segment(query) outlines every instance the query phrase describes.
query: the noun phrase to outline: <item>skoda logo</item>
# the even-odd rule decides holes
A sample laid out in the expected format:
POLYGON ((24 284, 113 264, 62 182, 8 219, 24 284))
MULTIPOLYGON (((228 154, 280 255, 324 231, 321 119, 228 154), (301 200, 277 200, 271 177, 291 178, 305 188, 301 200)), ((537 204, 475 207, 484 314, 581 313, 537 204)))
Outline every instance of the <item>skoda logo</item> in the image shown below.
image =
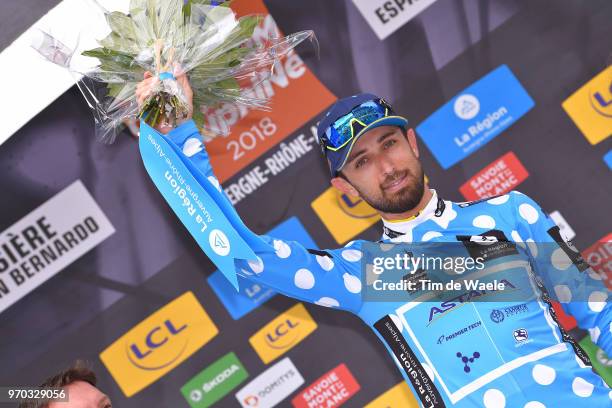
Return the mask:
POLYGON ((209 237, 209 243, 214 252, 220 256, 227 256, 230 251, 230 244, 228 239, 226 235, 219 229, 215 229, 210 232, 209 237))
POLYGON ((191 391, 190 396, 191 400, 195 402, 199 402, 202 398, 202 392, 196 389, 196 390, 191 391))
POLYGON ((473 119, 479 112, 480 108, 480 104, 478 99, 473 95, 469 94, 465 94, 460 96, 455 100, 454 107, 454 111, 457 116, 462 119, 465 120, 473 119))
POLYGON ((493 322, 498 323, 502 322, 505 319, 504 314, 501 310, 495 309, 493 309, 490 315, 490 318, 493 322))

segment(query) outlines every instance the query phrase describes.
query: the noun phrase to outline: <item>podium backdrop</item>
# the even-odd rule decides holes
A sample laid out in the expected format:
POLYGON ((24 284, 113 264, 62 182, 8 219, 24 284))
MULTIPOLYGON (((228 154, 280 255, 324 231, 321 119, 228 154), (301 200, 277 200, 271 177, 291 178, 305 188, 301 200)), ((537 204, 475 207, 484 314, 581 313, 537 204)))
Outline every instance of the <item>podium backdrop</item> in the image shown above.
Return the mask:
MULTIPOLYGON (((249 227, 257 233, 268 233, 320 248, 335 248, 355 238, 377 240, 382 233, 380 221, 367 205, 331 190, 328 173, 313 134, 319 115, 337 98, 364 91, 381 95, 418 130, 422 161, 430 184, 445 198, 462 202, 517 189, 536 199, 599 271, 610 267, 612 139, 612 1, 546 0, 329 1, 235 0, 240 14, 256 12, 267 15, 254 35, 257 42, 275 33, 314 29, 320 47, 304 45, 277 67, 273 77, 255 90, 272 96, 272 112, 251 111, 228 105, 206 112, 209 123, 232 133, 206 144, 222 186, 249 227)), ((247 285, 239 295, 231 291, 179 222, 145 174, 135 139, 126 130, 111 147, 94 140, 93 117, 75 86, 0 146, 0 385, 35 385, 78 358, 90 361, 99 379, 99 387, 120 407, 232 407, 266 400, 290 407, 348 406, 411 406, 411 401, 396 367, 374 335, 352 314, 294 301, 257 285, 247 285)), ((601 353, 594 361, 611 364, 601 353)), ((567 317, 564 322, 571 330, 576 324, 567 317)), ((573 330, 580 340, 586 334, 573 330)))

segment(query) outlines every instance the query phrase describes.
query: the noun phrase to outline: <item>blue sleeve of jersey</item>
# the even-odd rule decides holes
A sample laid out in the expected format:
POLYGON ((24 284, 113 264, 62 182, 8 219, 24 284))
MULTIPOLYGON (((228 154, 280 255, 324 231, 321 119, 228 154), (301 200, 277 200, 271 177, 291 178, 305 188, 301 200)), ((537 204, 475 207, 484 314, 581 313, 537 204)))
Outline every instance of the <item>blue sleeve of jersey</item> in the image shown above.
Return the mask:
POLYGON ((534 268, 538 277, 542 279, 547 290, 558 300, 565 311, 576 318, 579 327, 588 330, 593 341, 597 345, 609 355, 612 355, 612 307, 607 301, 609 292, 604 283, 601 276, 588 266, 572 243, 561 236, 558 227, 533 199, 519 192, 512 192, 511 196, 514 201, 515 217, 517 221, 517 232, 523 242, 526 242, 534 259, 534 268))
MULTIPOLYGON (((271 288, 282 294, 308 302, 324 306, 343 309, 357 313, 362 305, 360 270, 362 253, 360 241, 354 242, 341 249, 322 251, 307 249, 296 241, 285 241, 266 236, 260 237, 274 249, 274 251, 256 252, 258 258, 257 262, 240 260, 236 262, 236 271, 238 275, 271 288)), ((194 122, 189 120, 167 134, 171 142, 175 143, 200 171, 214 184, 220 185, 215 177, 200 134, 194 122)))
POLYGON ((181 148, 183 152, 210 181, 214 184, 219 185, 218 181, 214 175, 212 168, 210 164, 209 157, 202 142, 202 138, 196 125, 193 120, 189 120, 169 132, 166 136, 171 141, 181 148))

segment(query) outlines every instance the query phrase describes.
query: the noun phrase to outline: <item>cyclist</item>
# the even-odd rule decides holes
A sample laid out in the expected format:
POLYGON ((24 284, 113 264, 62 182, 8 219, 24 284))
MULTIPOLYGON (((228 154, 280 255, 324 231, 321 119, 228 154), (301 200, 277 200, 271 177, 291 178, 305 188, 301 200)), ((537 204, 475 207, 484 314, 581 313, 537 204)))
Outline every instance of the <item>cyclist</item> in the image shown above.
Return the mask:
MULTIPOLYGON (((491 292, 478 290, 438 302, 415 297, 404 301, 366 301, 363 295, 371 281, 361 278, 361 266, 367 241, 354 241, 339 249, 323 251, 308 249, 296 242, 261 236, 272 250, 259 252, 257 261, 237 261, 236 274, 268 286, 285 295, 327 307, 343 309, 356 314, 376 333, 395 360, 401 373, 423 407, 465 407, 484 406, 488 408, 518 407, 533 408, 568 406, 579 407, 610 407, 612 393, 600 377, 592 371, 588 357, 557 323, 547 290, 565 302, 561 306, 577 319, 579 327, 589 330, 592 340, 612 356, 612 307, 607 303, 608 291, 599 275, 588 267, 570 242, 562 238, 559 229, 532 199, 517 191, 491 198, 467 203, 446 201, 425 183, 415 134, 405 118, 396 115, 384 100, 372 94, 360 94, 336 102, 323 117, 317 128, 321 149, 330 167, 332 185, 344 193, 364 200, 379 212, 383 221, 382 243, 463 243, 494 242, 511 245, 497 247, 498 252, 488 264, 500 279, 521 293, 533 293, 532 297, 499 301, 476 301, 491 292), (549 249, 550 257, 541 257, 549 249)), ((193 121, 188 120, 174 129, 159 129, 181 149, 189 139, 201 137, 193 121)), ((201 150, 188 158, 218 187, 206 151, 201 150)), ((146 99, 156 78, 148 75, 137 91, 139 104, 146 99)), ((192 94, 185 76, 177 78, 187 95, 192 94)))

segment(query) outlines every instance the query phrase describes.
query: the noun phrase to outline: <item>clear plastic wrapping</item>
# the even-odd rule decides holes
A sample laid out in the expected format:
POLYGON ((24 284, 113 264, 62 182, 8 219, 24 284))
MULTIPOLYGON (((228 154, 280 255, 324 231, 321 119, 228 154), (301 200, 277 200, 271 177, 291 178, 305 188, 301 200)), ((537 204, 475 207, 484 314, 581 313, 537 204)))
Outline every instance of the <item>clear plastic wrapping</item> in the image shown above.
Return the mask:
POLYGON ((98 41, 99 47, 86 49, 76 40, 76 46, 70 47, 43 30, 33 39, 32 46, 48 60, 66 68, 75 75, 79 89, 94 113, 97 136, 104 142, 111 143, 125 120, 141 119, 154 126, 162 122, 170 124, 185 117, 189 111, 187 100, 175 78, 182 73, 187 73, 193 92, 193 118, 200 129, 209 134, 202 110, 224 102, 237 103, 265 110, 268 101, 251 92, 253 85, 268 78, 276 62, 305 39, 314 39, 313 31, 302 31, 283 37, 271 39, 264 44, 252 41, 251 36, 261 17, 254 15, 238 18, 227 2, 208 0, 130 0, 129 14, 106 10, 93 0, 90 0, 104 17, 110 32, 98 41), (136 98, 136 87, 148 70, 159 79, 151 96, 139 107, 136 98))

